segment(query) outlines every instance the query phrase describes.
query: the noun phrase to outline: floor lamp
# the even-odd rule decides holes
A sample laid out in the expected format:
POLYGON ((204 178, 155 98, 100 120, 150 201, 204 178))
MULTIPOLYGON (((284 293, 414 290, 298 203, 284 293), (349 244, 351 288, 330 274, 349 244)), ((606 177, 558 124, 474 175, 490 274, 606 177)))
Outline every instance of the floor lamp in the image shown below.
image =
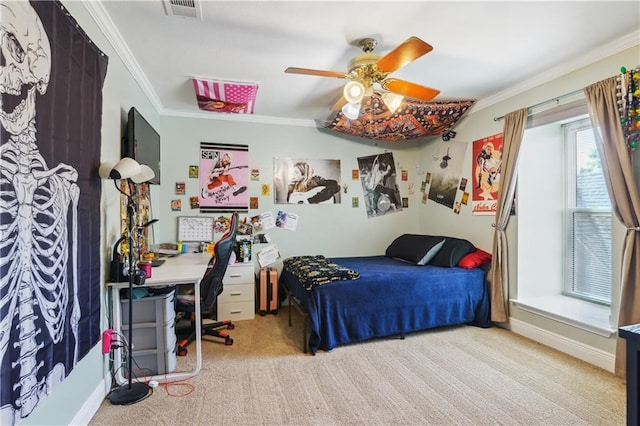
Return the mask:
POLYGON ((144 284, 145 274, 135 265, 133 251, 134 245, 133 226, 136 208, 133 198, 119 188, 117 180, 128 179, 135 183, 142 183, 152 179, 155 175, 152 169, 146 165, 142 165, 127 156, 115 164, 104 164, 100 166, 99 175, 104 179, 112 179, 118 191, 126 196, 127 200, 128 248, 128 269, 125 273, 128 277, 129 304, 128 308, 129 320, 129 325, 127 341, 127 352, 128 382, 113 390, 109 395, 109 400, 112 404, 119 405, 133 404, 146 398, 150 393, 150 387, 144 382, 133 382, 132 346, 133 330, 132 320, 133 316, 133 305, 132 292, 134 284, 144 284))

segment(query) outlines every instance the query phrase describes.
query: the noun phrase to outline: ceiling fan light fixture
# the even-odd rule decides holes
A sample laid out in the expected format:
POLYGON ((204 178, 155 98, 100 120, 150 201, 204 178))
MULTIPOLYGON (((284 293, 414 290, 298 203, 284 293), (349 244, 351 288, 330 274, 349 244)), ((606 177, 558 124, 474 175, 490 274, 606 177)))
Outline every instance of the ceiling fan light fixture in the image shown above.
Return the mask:
POLYGON ((357 81, 351 81, 344 85, 343 93, 345 98, 349 103, 354 104, 360 104, 365 94, 365 88, 363 84, 357 81))
POLYGON ((353 120, 357 119, 359 117, 360 111, 361 106, 360 103, 347 103, 341 109, 343 113, 348 119, 353 120))
POLYGON ((404 98, 404 96, 389 92, 382 94, 383 101, 391 113, 394 113, 400 106, 404 98))

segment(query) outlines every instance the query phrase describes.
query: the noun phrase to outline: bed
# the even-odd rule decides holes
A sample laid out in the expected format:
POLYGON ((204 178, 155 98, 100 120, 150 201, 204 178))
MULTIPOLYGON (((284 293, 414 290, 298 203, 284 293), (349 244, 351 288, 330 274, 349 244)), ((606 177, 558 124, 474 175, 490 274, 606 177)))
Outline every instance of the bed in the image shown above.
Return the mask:
MULTIPOLYGON (((314 354, 319 350, 329 351, 338 346, 374 338, 397 335, 404 338, 405 333, 437 327, 464 324, 486 327, 491 326, 489 294, 486 278, 490 256, 467 241, 448 237, 437 237, 405 234, 391 243, 384 256, 346 257, 326 259, 321 255, 286 258, 280 278, 280 284, 292 305, 299 307, 306 317, 303 332, 303 349, 314 354), (482 259, 464 267, 459 266, 464 257, 476 255, 482 253, 482 259), (317 261, 324 261, 328 268, 335 268, 328 274, 318 273, 317 261), (401 246, 405 253, 399 253, 397 245, 401 246), (426 244, 432 251, 424 250, 426 244)), ((291 310, 288 317, 291 325, 291 310)))

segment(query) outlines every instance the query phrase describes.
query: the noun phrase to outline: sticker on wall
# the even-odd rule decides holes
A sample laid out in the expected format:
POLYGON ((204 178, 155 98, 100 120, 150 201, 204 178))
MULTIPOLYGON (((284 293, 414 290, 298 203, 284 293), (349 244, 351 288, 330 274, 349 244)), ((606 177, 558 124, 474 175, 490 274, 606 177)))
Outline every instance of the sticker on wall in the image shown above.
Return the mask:
POLYGON ((171 210, 174 211, 181 211, 181 200, 177 199, 171 201, 171 210))
POLYGON ((453 210, 455 214, 459 214, 460 212, 461 207, 461 203, 460 202, 456 202, 453 210))
POLYGON ((259 181, 260 174, 259 169, 255 168, 251 169, 251 180, 254 181, 259 181))
POLYGON ((352 169, 352 180, 358 180, 359 178, 359 169, 352 169))
POLYGON ((190 165, 189 168, 189 178, 198 178, 199 165, 190 165))
POLYGON ((401 180, 404 181, 408 181, 408 171, 406 170, 401 170, 401 180))
POLYGON ((190 204, 191 209, 198 209, 199 207, 199 197, 197 196, 193 196, 189 198, 190 204))
POLYGON ((185 193, 185 182, 176 182, 175 185, 175 194, 178 195, 184 195, 185 193))
POLYGON ((425 192, 422 197, 422 201, 421 199, 422 204, 426 204, 428 199, 428 195, 427 192, 425 192))
POLYGON ((467 178, 462 178, 460 182, 460 184, 459 188, 461 191, 465 191, 467 186, 468 180, 467 178))
POLYGON ((271 195, 271 189, 270 184, 262 184, 261 187, 261 195, 263 196, 267 196, 271 195))
POLYGON ((461 202, 463 205, 467 205, 468 203, 469 198, 470 194, 468 192, 464 192, 461 199, 461 202))
POLYGON ((259 207, 258 197, 250 197, 249 204, 250 204, 249 208, 252 209, 258 209, 259 207))
POLYGON ((402 207, 404 208, 408 208, 409 204, 409 200, 408 197, 402 197, 402 207))
POLYGON ((352 197, 352 208, 358 208, 359 206, 359 197, 352 197))

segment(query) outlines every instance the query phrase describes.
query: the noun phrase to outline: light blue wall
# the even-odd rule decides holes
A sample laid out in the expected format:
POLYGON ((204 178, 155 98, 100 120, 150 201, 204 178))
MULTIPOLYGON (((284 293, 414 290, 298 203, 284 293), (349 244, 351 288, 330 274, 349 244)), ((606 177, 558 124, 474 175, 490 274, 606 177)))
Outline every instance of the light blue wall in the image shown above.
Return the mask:
POLYGON ((275 215, 279 209, 298 214, 299 220, 296 232, 275 228, 267 232, 284 256, 308 254, 323 254, 329 256, 341 256, 382 254, 391 241, 401 233, 414 233, 418 230, 419 192, 408 194, 408 184, 419 187, 418 149, 401 143, 374 143, 364 140, 351 141, 322 132, 314 127, 245 123, 215 119, 161 117, 163 178, 159 215, 161 219, 159 242, 175 241, 177 237, 176 216, 197 216, 199 211, 189 209, 189 197, 198 195, 198 179, 188 179, 188 165, 198 164, 200 141, 249 145, 249 169, 259 169, 260 181, 250 181, 248 191, 249 197, 258 197, 259 209, 249 211, 250 216, 270 210, 275 215), (273 192, 273 157, 321 159, 339 159, 341 163, 341 181, 348 185, 348 192, 341 194, 341 204, 321 205, 274 204, 274 195, 261 196, 260 184, 270 184, 273 192), (398 174, 402 168, 408 171, 408 181, 397 179, 402 197, 409 197, 409 207, 400 212, 367 219, 361 181, 352 179, 352 170, 358 168, 357 158, 381 153, 392 150, 398 174), (182 196, 175 195, 174 182, 186 182, 186 194, 182 196), (172 212, 169 204, 174 198, 182 201, 182 212, 172 212), (352 208, 352 197, 359 197, 359 208, 352 208))
MULTIPOLYGON (((310 127, 178 117, 160 116, 117 54, 107 35, 102 32, 83 3, 64 0, 65 6, 97 45, 109 56, 109 66, 104 88, 102 161, 117 161, 120 157, 120 140, 128 109, 134 105, 161 134, 163 182, 162 187, 152 187, 154 217, 160 219, 157 241, 175 240, 175 218, 180 215, 191 215, 187 196, 197 194, 196 184, 188 178, 188 165, 196 164, 199 141, 248 144, 250 148, 250 167, 260 169, 260 182, 251 182, 250 195, 259 197, 259 209, 250 213, 278 209, 270 197, 259 196, 259 184, 272 182, 272 157, 338 158, 342 160, 342 180, 349 184, 349 194, 343 194, 343 204, 326 206, 285 206, 300 215, 301 219, 298 231, 273 230, 272 236, 285 256, 302 253, 320 253, 335 256, 362 255, 381 253, 392 238, 404 232, 417 232, 460 236, 469 239, 479 247, 490 250, 493 236, 492 217, 471 216, 469 207, 463 208, 459 215, 436 203, 420 204, 419 184, 441 143, 438 137, 417 147, 413 144, 380 144, 342 139, 310 127), (392 150, 399 169, 408 169, 409 182, 401 182, 401 194, 410 198, 409 208, 402 212, 367 220, 360 185, 351 179, 351 169, 357 167, 356 157, 382 152, 392 150), (187 194, 183 197, 174 196, 175 181, 186 181, 187 194), (182 198, 183 212, 171 212, 169 205, 173 198, 182 198), (351 208, 351 196, 360 196, 360 209, 351 208), (416 194, 409 195, 405 186, 409 183, 416 185, 416 194)), ((615 74, 621 65, 635 66, 639 56, 639 46, 514 97, 468 115, 456 128, 458 134, 455 140, 469 142, 502 131, 502 122, 494 121, 494 117, 580 88, 615 74)), ((103 380, 109 381, 107 359, 101 354, 99 344, 83 359, 66 380, 43 401, 23 424, 66 425, 74 421, 87 421, 97 407, 90 400, 102 392, 103 380)), ((107 183, 104 187, 101 207, 103 271, 107 269, 111 246, 118 237, 119 216, 117 192, 107 183)), ((611 352, 611 345, 574 329, 528 316, 512 307, 512 315, 521 320, 611 352)), ((515 253, 516 226, 510 226, 506 236, 515 253)), ((464 162, 466 177, 470 177, 472 159, 469 147, 464 162)), ((511 291, 515 290, 515 254, 510 265, 511 291)), ((103 323, 106 329, 108 322, 105 310, 103 323)))

